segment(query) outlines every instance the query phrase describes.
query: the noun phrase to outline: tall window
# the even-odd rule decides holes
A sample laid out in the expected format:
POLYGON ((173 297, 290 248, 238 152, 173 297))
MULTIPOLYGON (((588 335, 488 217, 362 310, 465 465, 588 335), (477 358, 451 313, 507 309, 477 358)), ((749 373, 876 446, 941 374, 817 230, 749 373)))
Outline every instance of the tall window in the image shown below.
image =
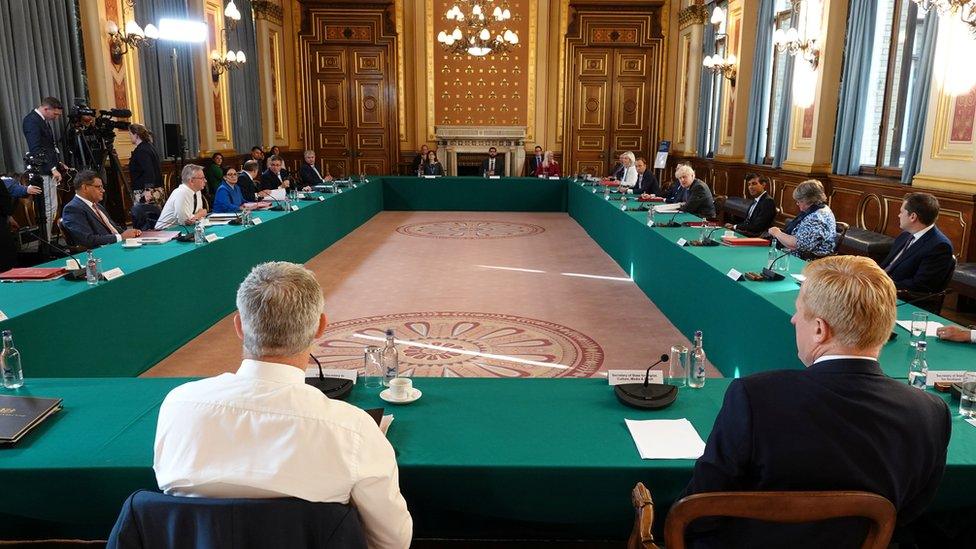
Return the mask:
POLYGON ((914 83, 920 58, 925 19, 912 0, 881 0, 878 7, 872 57, 870 82, 873 88, 867 99, 867 117, 862 138, 861 159, 861 174, 900 177, 905 158, 907 139, 906 124, 910 114, 910 93, 914 83))
MULTIPOLYGON (((708 114, 704 122, 706 124, 707 148, 703 153, 709 158, 713 157, 718 147, 721 110, 724 77, 719 73, 714 73, 706 68, 703 73, 703 78, 712 78, 711 96, 703 99, 708 101, 708 114)), ((727 15, 720 24, 714 27, 714 52, 724 59, 727 49, 727 15)), ((709 15, 716 5, 728 14, 728 2, 726 0, 709 5, 709 15)))
MULTIPOLYGON (((783 106, 783 96, 787 85, 785 81, 788 53, 779 51, 774 45, 769 52, 772 68, 765 95, 769 102, 768 117, 765 121, 765 130, 761 137, 760 150, 764 151, 762 162, 768 165, 773 164, 780 131, 779 122, 783 106)), ((773 31, 780 29, 785 30, 789 28, 792 15, 792 3, 788 0, 776 0, 775 13, 773 24, 773 31)))

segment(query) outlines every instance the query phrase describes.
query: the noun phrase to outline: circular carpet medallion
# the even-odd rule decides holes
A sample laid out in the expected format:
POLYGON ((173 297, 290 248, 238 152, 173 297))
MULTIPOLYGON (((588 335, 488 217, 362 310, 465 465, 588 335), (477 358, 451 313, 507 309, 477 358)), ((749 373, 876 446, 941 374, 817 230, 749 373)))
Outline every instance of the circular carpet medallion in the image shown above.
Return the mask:
POLYGON ((539 234, 545 231, 543 227, 531 224, 505 221, 471 220, 453 220, 451 221, 434 221, 404 225, 397 228, 396 232, 409 236, 426 238, 471 240, 476 239, 495 239, 528 236, 539 234))
POLYGON ((313 344, 313 353, 325 368, 356 369, 362 371, 364 348, 368 345, 383 346, 387 327, 394 329, 398 344, 401 373, 408 376, 453 377, 589 377, 599 369, 605 359, 602 347, 590 337, 566 326, 530 318, 501 314, 462 312, 415 312, 352 319, 331 324, 323 336, 313 344))

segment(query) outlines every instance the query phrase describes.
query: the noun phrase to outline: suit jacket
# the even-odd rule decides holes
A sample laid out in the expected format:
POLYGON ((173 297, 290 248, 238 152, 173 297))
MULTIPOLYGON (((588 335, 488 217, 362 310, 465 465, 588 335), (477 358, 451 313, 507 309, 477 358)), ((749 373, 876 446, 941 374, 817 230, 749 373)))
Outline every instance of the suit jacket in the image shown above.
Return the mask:
MULTIPOLYGON (((717 491, 764 491, 861 490, 880 494, 892 501, 902 525, 918 517, 934 497, 944 470, 951 425, 950 410, 941 398, 885 376, 877 361, 868 359, 838 359, 821 362, 803 370, 787 370, 762 373, 731 381, 702 456, 696 463, 692 478, 683 495, 717 491)), ((715 520, 700 525, 693 534, 697 539, 696 546, 751 547, 859 547, 867 528, 859 520, 846 519, 811 525, 776 525, 740 520, 715 520), (850 542, 852 530, 861 537, 850 542)))
POLYGON ((279 188, 282 182, 288 179, 287 175, 284 169, 280 170, 281 181, 269 168, 260 175, 260 184, 258 190, 271 190, 279 188))
MULTIPOLYGON (((499 155, 495 157, 495 166, 494 175, 505 176, 505 161, 503 156, 499 155)), ((489 161, 491 159, 485 159, 482 163, 482 173, 486 173, 488 171, 489 161)))
POLYGON ((687 190, 687 198, 680 210, 696 215, 704 219, 712 218, 716 215, 713 196, 707 185, 699 179, 695 179, 691 185, 687 190))
MULTIPOLYGON (((80 198, 80 197, 76 196, 64 206, 62 214, 62 223, 74 241, 79 245, 89 249, 103 245, 117 242, 116 236, 109 230, 90 207, 80 198)), ((115 223, 101 204, 93 205, 100 210, 120 234, 124 229, 115 223)))
POLYGON ((302 186, 314 186, 324 183, 324 179, 317 173, 315 169, 307 163, 303 162, 299 171, 299 176, 302 186))
POLYGON ((33 110, 25 116, 22 124, 23 132, 27 142, 29 151, 34 154, 42 153, 46 154, 47 159, 42 167, 43 175, 50 175, 53 168, 57 166, 58 161, 56 145, 52 128, 36 111, 33 110))
POLYGON ((3 272, 13 267, 16 263, 16 256, 17 252, 8 223, 8 218, 13 211, 13 198, 9 192, 6 183, 6 177, 0 184, 0 272, 3 272))
POLYGON ((443 165, 439 162, 437 162, 432 164, 426 163, 423 164, 423 175, 439 175, 443 176, 444 174, 443 165))
POLYGON ((911 233, 904 232, 897 237, 888 255, 880 264, 889 274, 897 289, 924 293, 938 292, 945 289, 945 283, 952 265, 953 247, 947 237, 936 227, 931 227, 920 239, 905 250, 892 267, 891 265, 898 253, 911 237, 911 233))
POLYGON ((239 173, 238 186, 241 190, 245 202, 253 202, 257 201, 256 193, 257 191, 255 183, 247 172, 241 171, 239 173))
POLYGON ((668 190, 668 193, 666 197, 666 203, 675 203, 686 202, 688 197, 688 191, 682 187, 677 180, 673 180, 668 190))
POLYGON ((425 162, 423 155, 419 153, 417 153, 414 158, 411 164, 412 168, 412 174, 416 174, 420 170, 422 166, 425 162))
POLYGON ((748 216, 746 220, 736 225, 736 230, 748 236, 757 236, 765 232, 773 225, 776 214, 776 210, 775 201, 770 197, 768 193, 764 193, 753 209, 752 214, 748 216))
POLYGON ((129 163, 129 169, 131 177, 131 187, 134 191, 163 186, 159 159, 156 151, 153 145, 146 141, 142 141, 133 151, 129 163))
POLYGON ((533 155, 529 160, 529 169, 528 174, 536 174, 539 166, 543 163, 545 157, 541 156, 537 157, 533 155))
POLYGON ((659 195, 661 191, 659 182, 650 169, 646 169, 642 175, 639 171, 637 175, 638 179, 633 189, 633 195, 650 194, 659 195))

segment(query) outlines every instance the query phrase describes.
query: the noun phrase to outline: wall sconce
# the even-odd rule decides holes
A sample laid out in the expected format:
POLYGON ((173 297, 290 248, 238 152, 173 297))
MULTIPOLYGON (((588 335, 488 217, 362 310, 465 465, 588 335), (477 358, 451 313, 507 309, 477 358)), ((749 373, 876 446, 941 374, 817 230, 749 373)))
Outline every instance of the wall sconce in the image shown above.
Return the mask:
POLYGON ((219 51, 215 50, 211 54, 211 73, 212 79, 215 84, 219 81, 219 76, 225 72, 242 67, 246 62, 246 57, 243 51, 234 52, 229 50, 222 56, 219 51))
POLYGON ((150 23, 143 28, 133 20, 126 21, 126 6, 134 10, 134 0, 122 0, 121 5, 121 20, 125 26, 121 29, 116 22, 111 20, 106 22, 106 31, 109 36, 109 44, 111 60, 115 65, 121 65, 123 56, 129 52, 131 48, 137 48, 145 46, 152 46, 159 37, 159 31, 156 26, 150 23))
POLYGON ((230 28, 234 28, 241 19, 241 14, 239 10, 235 4, 233 0, 230 0, 227 5, 224 9, 224 16, 226 20, 227 24, 230 28))
MULTIPOLYGON (((816 70, 819 63, 820 51, 817 45, 817 39, 804 36, 801 37, 799 31, 791 26, 788 30, 778 29, 773 33, 773 45, 781 52, 785 52, 792 56, 801 58, 810 64, 811 70, 816 70)), ((801 9, 801 0, 793 0, 792 6, 794 13, 801 9)))
POLYGON ((737 58, 733 53, 726 58, 721 57, 718 53, 714 55, 706 57, 703 61, 703 66, 707 69, 711 70, 714 74, 720 74, 729 80, 732 87, 736 86, 737 66, 737 58))

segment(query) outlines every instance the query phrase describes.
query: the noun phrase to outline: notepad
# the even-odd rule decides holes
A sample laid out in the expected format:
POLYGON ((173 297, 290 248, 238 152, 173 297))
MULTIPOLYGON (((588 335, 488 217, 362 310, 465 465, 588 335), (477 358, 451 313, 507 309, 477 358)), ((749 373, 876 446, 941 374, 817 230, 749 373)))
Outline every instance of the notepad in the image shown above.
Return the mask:
POLYGON ((690 422, 686 418, 670 420, 624 420, 633 438, 642 459, 696 459, 704 455, 705 443, 690 422))
POLYGON ((671 213, 678 212, 681 204, 676 203, 674 204, 665 204, 654 206, 654 211, 662 213, 671 213))
MULTIPOLYGON (((937 337, 937 330, 945 325, 938 322, 928 321, 926 324, 926 337, 937 337)), ((911 332, 911 320, 898 320, 897 325, 907 331, 911 332)))

